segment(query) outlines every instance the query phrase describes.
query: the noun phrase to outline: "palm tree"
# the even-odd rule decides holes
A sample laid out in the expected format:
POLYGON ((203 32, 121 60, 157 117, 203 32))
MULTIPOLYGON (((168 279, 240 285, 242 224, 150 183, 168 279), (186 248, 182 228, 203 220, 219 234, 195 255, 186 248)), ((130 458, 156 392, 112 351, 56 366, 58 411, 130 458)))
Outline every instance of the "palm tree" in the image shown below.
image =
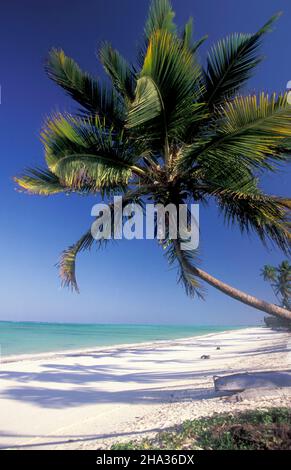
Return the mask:
MULTIPOLYGON (((266 194, 258 186, 263 172, 274 170, 289 158, 291 130, 291 110, 285 95, 267 94, 244 96, 238 94, 261 60, 259 49, 263 37, 271 28, 278 15, 274 16, 255 34, 234 34, 218 42, 209 52, 205 69, 199 64, 197 51, 205 38, 194 41, 192 37, 192 18, 180 32, 173 21, 174 13, 168 0, 156 0, 151 5, 136 63, 132 66, 108 43, 103 43, 98 56, 111 81, 111 85, 104 85, 84 71, 61 50, 51 50, 46 68, 49 77, 64 89, 81 107, 77 114, 55 114, 46 121, 42 134, 47 169, 30 169, 16 179, 20 187, 31 193, 45 195, 61 193, 99 194, 107 201, 117 194, 122 195, 124 204, 133 201, 142 205, 146 202, 181 204, 190 201, 208 203, 211 199, 215 200, 227 224, 237 224, 243 234, 253 230, 264 243, 272 242, 285 252, 289 251, 290 233, 290 200, 266 194)), ((258 299, 220 281, 197 266, 196 251, 181 251, 179 239, 173 240, 166 235, 162 243, 170 263, 175 263, 180 271, 179 279, 184 285, 188 294, 202 296, 200 279, 226 294, 254 308, 282 317, 291 318, 291 311, 258 299)), ((75 273, 75 260, 79 252, 90 248, 95 241, 90 230, 61 255, 60 272, 64 284, 77 289, 75 273)), ((98 240, 99 245, 106 241, 98 240)))
POLYGON ((291 266, 287 259, 279 265, 278 270, 278 278, 276 287, 276 291, 277 295, 280 295, 282 299, 282 306, 287 309, 291 311, 291 266))
POLYGON ((263 277, 264 281, 269 282, 276 297, 279 302, 280 302, 280 300, 277 293, 276 292, 276 286, 275 288, 277 277, 277 272, 276 267, 269 265, 265 265, 261 271, 261 276, 263 277))
POLYGON ((283 308, 291 310, 291 265, 288 260, 284 260, 278 267, 271 266, 269 265, 265 265, 261 272, 262 277, 263 276, 264 280, 270 282, 272 288, 275 295, 283 308))

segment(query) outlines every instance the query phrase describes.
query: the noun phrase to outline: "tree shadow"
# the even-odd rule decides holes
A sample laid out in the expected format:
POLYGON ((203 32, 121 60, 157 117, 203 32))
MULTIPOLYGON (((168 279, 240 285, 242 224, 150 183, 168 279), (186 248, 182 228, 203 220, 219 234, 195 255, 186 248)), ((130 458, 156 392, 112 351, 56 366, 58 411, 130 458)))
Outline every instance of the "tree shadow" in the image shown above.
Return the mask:
POLYGON ((170 402, 187 402, 195 400, 214 398, 216 395, 214 389, 196 388, 193 390, 180 390, 168 388, 161 388, 139 389, 116 391, 104 391, 89 387, 81 387, 67 390, 59 389, 50 389, 43 387, 25 387, 13 387, 2 393, 2 397, 35 404, 43 408, 52 408, 56 409, 63 408, 94 404, 119 404, 123 403, 138 404, 150 404, 170 402))
POLYGON ((23 434, 16 434, 7 432, 0 432, 0 437, 9 438, 23 438, 28 440, 35 439, 40 439, 38 440, 47 439, 38 443, 27 443, 4 446, 0 445, 0 449, 27 449, 25 448, 33 449, 37 449, 38 447, 55 446, 70 444, 81 443, 87 443, 92 441, 96 441, 96 450, 98 446, 98 441, 107 439, 116 438, 129 437, 133 435, 135 436, 140 434, 153 433, 151 432, 158 433, 163 429, 159 427, 154 427, 156 428, 145 429, 141 431, 134 430, 134 431, 123 432, 109 433, 83 435, 76 435, 72 434, 66 435, 50 434, 49 436, 45 435, 23 434))

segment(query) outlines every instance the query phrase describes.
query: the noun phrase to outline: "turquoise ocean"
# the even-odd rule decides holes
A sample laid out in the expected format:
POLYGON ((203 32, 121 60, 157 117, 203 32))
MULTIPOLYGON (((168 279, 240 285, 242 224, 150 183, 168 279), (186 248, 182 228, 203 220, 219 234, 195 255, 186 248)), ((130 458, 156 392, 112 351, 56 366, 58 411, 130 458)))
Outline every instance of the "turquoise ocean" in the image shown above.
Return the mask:
POLYGON ((16 322, 0 321, 0 344, 2 357, 18 355, 35 354, 60 351, 108 346, 133 343, 139 343, 160 340, 168 340, 196 336, 234 329, 240 328, 236 326, 186 326, 119 324, 87 324, 16 322))

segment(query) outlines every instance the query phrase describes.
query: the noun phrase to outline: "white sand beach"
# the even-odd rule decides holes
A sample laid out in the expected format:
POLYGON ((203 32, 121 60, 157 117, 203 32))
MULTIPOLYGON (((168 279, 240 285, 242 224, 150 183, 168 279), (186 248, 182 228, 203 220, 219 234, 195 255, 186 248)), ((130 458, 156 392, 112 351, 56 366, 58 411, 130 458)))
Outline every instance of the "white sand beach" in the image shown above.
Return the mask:
POLYGON ((195 417, 210 415, 216 412, 229 412, 251 408, 263 408, 271 406, 290 406, 291 388, 277 389, 259 399, 254 397, 236 401, 214 391, 213 376, 242 372, 273 371, 286 371, 291 368, 291 334, 260 327, 254 327, 191 338, 123 346, 27 357, 13 362, 1 362, 0 367, 0 447, 12 449, 86 449, 107 448, 113 442, 151 435, 156 432, 195 417), (209 359, 202 360, 200 355, 210 355, 209 359))

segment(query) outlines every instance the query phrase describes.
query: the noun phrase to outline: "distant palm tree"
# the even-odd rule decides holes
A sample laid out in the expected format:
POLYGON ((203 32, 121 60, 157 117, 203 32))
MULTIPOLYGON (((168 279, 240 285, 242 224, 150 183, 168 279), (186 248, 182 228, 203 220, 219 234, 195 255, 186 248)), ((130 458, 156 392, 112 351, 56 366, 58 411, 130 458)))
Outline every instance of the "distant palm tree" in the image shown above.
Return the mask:
MULTIPOLYGON (((270 19, 256 34, 234 34, 218 42, 209 52, 205 69, 198 63, 197 50, 205 38, 192 42, 192 18, 180 33, 173 21, 174 13, 168 0, 155 0, 151 6, 136 64, 130 65, 108 42, 102 45, 99 56, 112 85, 101 85, 99 81, 81 70, 78 65, 61 50, 52 50, 47 65, 48 75, 82 106, 77 115, 57 114, 48 119, 42 133, 47 169, 33 169, 16 179, 19 185, 30 193, 48 195, 60 193, 100 194, 106 201, 116 194, 122 195, 124 203, 135 201, 141 204, 147 201, 166 204, 215 201, 228 224, 237 224, 242 232, 255 231, 263 242, 273 241, 285 252, 289 250, 290 232, 290 200, 265 194, 259 187, 259 178, 263 171, 271 171, 289 159, 291 130, 291 110, 284 95, 241 96, 237 94, 261 60, 258 50, 264 34, 268 32, 278 15, 270 19)), ((183 282, 188 294, 202 296, 199 278, 230 296, 248 305, 271 314, 291 318, 291 311, 258 299, 226 284, 197 267, 196 251, 181 251, 179 239, 173 241, 167 234, 162 242, 170 263, 177 263, 180 271, 179 279, 183 282)), ((77 288, 75 273, 75 261, 77 253, 91 247, 94 241, 90 230, 63 253, 60 263, 60 272, 65 284, 77 288)))
POLYGON ((267 265, 265 265, 261 272, 262 277, 263 276, 264 280, 270 282, 272 289, 278 300, 281 306, 291 311, 291 265, 288 260, 284 260, 278 267, 267 265))

